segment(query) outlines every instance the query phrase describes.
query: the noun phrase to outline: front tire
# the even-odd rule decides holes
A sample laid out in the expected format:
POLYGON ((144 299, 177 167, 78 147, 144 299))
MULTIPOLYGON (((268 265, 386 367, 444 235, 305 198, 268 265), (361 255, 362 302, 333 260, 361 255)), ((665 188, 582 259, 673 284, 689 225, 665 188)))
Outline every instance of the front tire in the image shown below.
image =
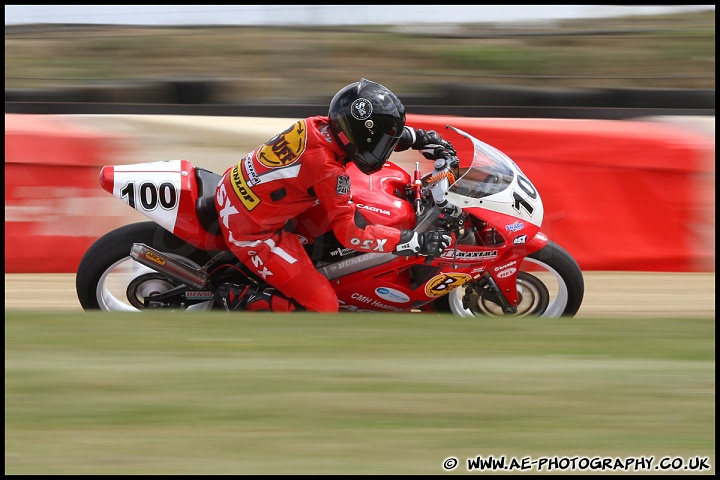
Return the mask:
MULTIPOLYGON (((133 295, 141 292, 147 295, 162 293, 174 287, 177 283, 134 261, 130 256, 133 243, 143 243, 168 255, 178 257, 197 267, 208 261, 210 257, 208 253, 189 244, 153 222, 141 222, 124 226, 110 232, 98 239, 87 251, 79 264, 76 277, 76 291, 83 310, 122 311, 139 312, 139 302, 133 295)), ((192 307, 199 310, 212 308, 212 302, 207 302, 192 307)))
MULTIPOLYGON (((584 295, 584 281, 581 269, 571 255, 556 243, 548 242, 543 248, 531 254, 522 261, 518 278, 518 290, 522 298, 538 298, 542 300, 527 302, 527 308, 520 308, 515 316, 537 316, 550 318, 567 317, 574 317, 580 308, 584 295), (548 299, 543 299, 544 295, 548 295, 548 299)), ((435 302, 435 306, 438 311, 449 311, 458 316, 469 317, 503 316, 502 311, 489 305, 480 298, 473 298, 477 303, 468 308, 464 308, 462 299, 466 289, 461 287, 454 290, 435 302)))

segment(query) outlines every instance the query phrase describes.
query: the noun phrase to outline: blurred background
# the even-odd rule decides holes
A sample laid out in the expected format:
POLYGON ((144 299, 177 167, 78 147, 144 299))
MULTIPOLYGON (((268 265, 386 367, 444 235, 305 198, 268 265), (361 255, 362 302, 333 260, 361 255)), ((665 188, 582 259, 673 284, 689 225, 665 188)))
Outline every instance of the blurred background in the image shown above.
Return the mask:
MULTIPOLYGON (((6 223, 16 226, 18 246, 33 256, 42 251, 57 260, 44 235, 65 235, 70 224, 84 241, 75 243, 78 253, 114 224, 126 224, 140 216, 97 188, 98 165, 184 158, 219 173, 295 119, 327 112, 329 101, 340 88, 363 77, 383 84, 401 97, 409 115, 436 116, 435 123, 415 128, 444 128, 443 116, 458 116, 485 123, 470 132, 502 149, 527 170, 545 194, 547 234, 577 255, 583 269, 667 271, 681 269, 714 271, 715 5, 635 6, 590 5, 542 6, 452 5, 442 6, 242 5, 50 6, 5 5, 6 201, 6 223), (82 171, 82 181, 53 187, 52 196, 66 202, 48 202, 48 188, 30 184, 33 170, 48 162, 62 170, 73 166, 82 171), (648 120, 680 126, 685 132, 658 130, 647 125, 571 123, 564 120, 648 120), (577 198, 571 197, 570 185, 584 186, 589 175, 598 181, 601 170, 608 180, 596 183, 597 193, 582 186, 577 198), (26 220, 33 214, 38 246, 28 249, 26 220), (578 246, 579 229, 583 239, 596 238, 611 247, 601 256, 593 242, 578 246), (614 218, 623 240, 608 230, 603 218, 614 218), (627 207, 638 201, 655 205, 651 212, 627 207), (680 251, 689 259, 681 266, 668 264, 680 251), (623 252, 629 257, 607 261, 610 252, 623 252), (615 179, 618 165, 625 169, 622 183, 615 179), (622 143, 628 134, 635 135, 631 147, 622 143), (674 197, 667 196, 667 183, 674 185, 674 197), (583 210, 571 217, 569 206, 583 210), (628 192, 636 192, 637 201, 628 200, 628 192)), ((49 268, 49 262, 13 256, 19 268, 49 268)), ((402 152, 392 159, 414 166, 413 152, 402 152)), ((56 268, 61 271, 75 271, 73 257, 56 268)), ((59 172, 56 178, 79 179, 59 172)))
POLYGON ((532 6, 464 5, 430 6, 255 5, 97 6, 5 5, 5 68, 6 112, 8 101, 45 101, 190 104, 326 104, 339 88, 364 76, 392 88, 409 105, 484 105, 633 106, 701 108, 714 109, 715 67, 715 6, 532 6), (648 89, 662 94, 651 98, 648 89), (667 89, 687 91, 668 94, 667 89))
POLYGON ((629 458, 645 455, 708 459, 715 472, 715 6, 517 5, 365 5, 5 5, 5 299, 5 469, 9 474, 409 474, 445 473, 442 462, 451 455, 463 461, 481 455, 629 458), (146 219, 98 187, 100 165, 184 158, 220 173, 301 115, 323 114, 336 90, 365 76, 394 90, 412 113, 474 117, 482 138, 508 152, 543 191, 548 234, 583 261, 586 293, 578 319, 487 320, 383 315, 348 318, 233 317, 97 315, 81 311, 75 290, 75 268, 90 244, 114 227, 146 219), (587 117, 630 120, 586 122, 587 117), (661 263, 681 257, 679 267, 661 263))

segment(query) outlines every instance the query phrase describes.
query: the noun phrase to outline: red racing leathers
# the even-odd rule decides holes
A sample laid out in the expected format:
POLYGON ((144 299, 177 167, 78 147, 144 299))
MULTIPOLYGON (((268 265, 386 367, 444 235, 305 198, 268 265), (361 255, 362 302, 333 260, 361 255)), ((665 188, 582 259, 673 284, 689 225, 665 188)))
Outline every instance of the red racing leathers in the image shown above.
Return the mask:
POLYGON ((355 206, 351 201, 350 180, 344 166, 345 153, 330 135, 327 116, 315 116, 297 122, 253 151, 237 164, 226 171, 216 191, 216 206, 219 213, 221 228, 230 249, 245 265, 286 296, 294 299, 309 311, 335 312, 339 309, 338 299, 328 280, 315 270, 314 266, 296 235, 283 230, 286 222, 317 203, 323 204, 336 237, 347 248, 375 253, 392 252, 400 240, 400 229, 372 224, 360 229, 354 222, 355 206))

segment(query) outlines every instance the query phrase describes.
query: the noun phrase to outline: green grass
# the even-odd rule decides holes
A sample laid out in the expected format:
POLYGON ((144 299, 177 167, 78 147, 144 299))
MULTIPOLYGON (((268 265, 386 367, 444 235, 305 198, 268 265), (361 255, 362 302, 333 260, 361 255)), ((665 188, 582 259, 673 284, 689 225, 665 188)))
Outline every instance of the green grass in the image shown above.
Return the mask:
POLYGON ((706 456, 715 471, 715 319, 641 319, 475 320, 433 315, 321 315, 141 314, 44 314, 5 312, 5 474, 443 474, 442 462, 451 455, 461 459, 456 473, 467 473, 465 459, 489 455, 515 457, 567 456, 610 457, 667 456, 688 458, 706 456))

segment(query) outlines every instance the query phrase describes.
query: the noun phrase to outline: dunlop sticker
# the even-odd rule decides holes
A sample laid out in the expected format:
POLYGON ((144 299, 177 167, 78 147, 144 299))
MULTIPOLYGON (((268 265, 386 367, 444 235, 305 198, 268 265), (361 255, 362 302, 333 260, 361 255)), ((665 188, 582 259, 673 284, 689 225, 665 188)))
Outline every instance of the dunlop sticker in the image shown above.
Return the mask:
POLYGON ((251 211, 260 204, 260 200, 249 187, 240 171, 240 163, 232 169, 231 174, 230 182, 236 194, 248 211, 251 211))

